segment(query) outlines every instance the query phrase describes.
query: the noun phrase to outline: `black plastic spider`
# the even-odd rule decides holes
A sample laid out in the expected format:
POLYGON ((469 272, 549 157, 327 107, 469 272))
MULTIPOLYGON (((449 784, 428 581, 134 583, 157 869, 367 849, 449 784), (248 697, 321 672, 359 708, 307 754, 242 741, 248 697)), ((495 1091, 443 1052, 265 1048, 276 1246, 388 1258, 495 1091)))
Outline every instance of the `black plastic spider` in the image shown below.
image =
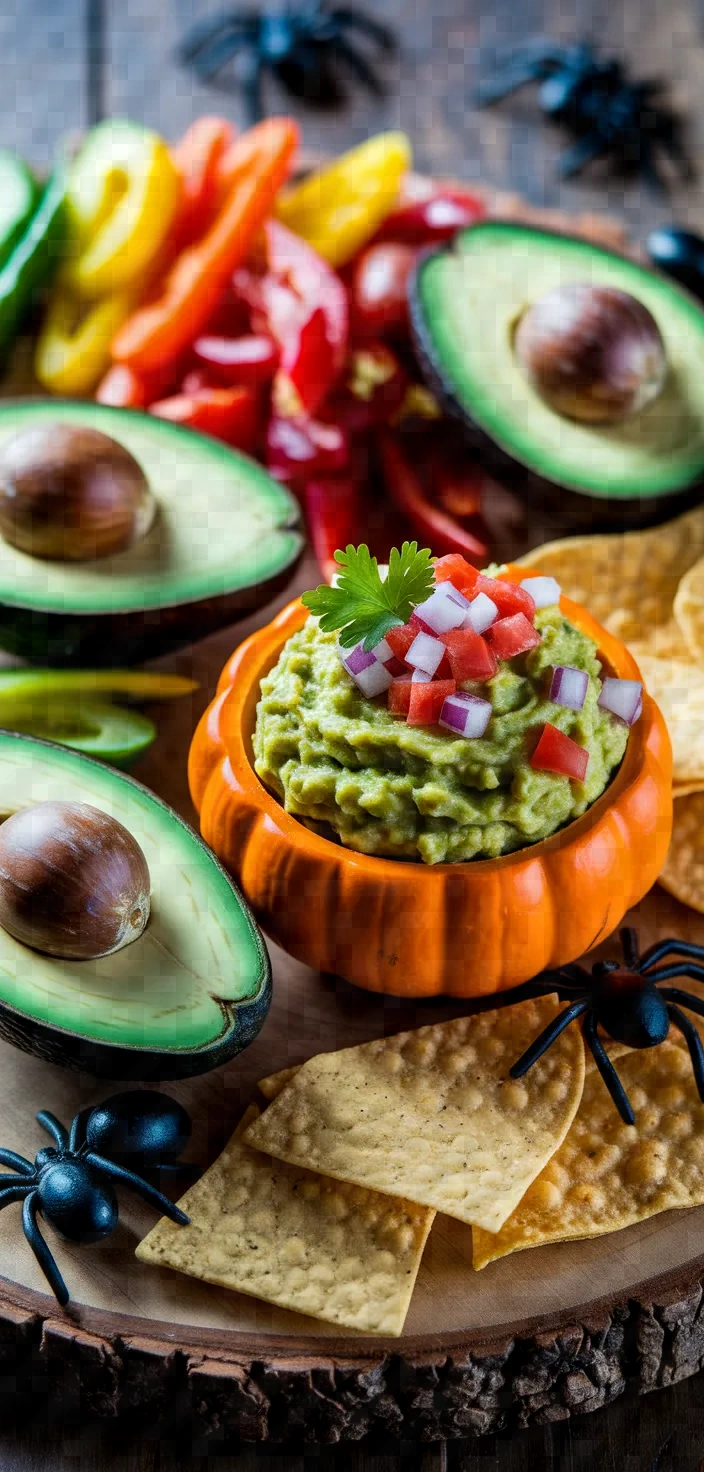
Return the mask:
POLYGON ((69 1301, 69 1292, 51 1252, 39 1229, 38 1214, 66 1240, 76 1243, 94 1243, 108 1236, 118 1225, 118 1206, 111 1182, 127 1186, 176 1224, 187 1225, 190 1219, 163 1194, 128 1168, 130 1161, 150 1170, 194 1169, 175 1160, 190 1136, 190 1120, 184 1108, 166 1095, 145 1091, 131 1091, 116 1095, 94 1109, 80 1112, 74 1119, 69 1132, 51 1112, 42 1111, 35 1116, 56 1144, 39 1150, 33 1163, 11 1150, 0 1148, 0 1164, 13 1168, 17 1175, 0 1175, 0 1209, 23 1200, 23 1230, 33 1252, 59 1303, 64 1307, 69 1301), (107 1158, 107 1153, 117 1155, 122 1165, 107 1158))
POLYGON ((697 1090, 704 1103, 704 1049, 697 1029, 678 1004, 704 1017, 704 1001, 676 987, 657 988, 661 982, 683 975, 704 982, 704 965, 690 964, 689 957, 704 962, 704 948, 672 938, 656 943, 639 958, 636 930, 624 928, 620 933, 624 962, 597 962, 590 973, 578 964, 547 975, 544 985, 531 984, 532 995, 543 995, 555 990, 575 999, 548 1025, 510 1069, 512 1078, 522 1078, 572 1021, 584 1016, 584 1037, 607 1088, 625 1124, 635 1124, 633 1111, 623 1086, 596 1030, 600 1026, 611 1039, 637 1049, 655 1047, 667 1038, 671 1022, 683 1033, 689 1049, 697 1090), (683 958, 684 962, 659 967, 658 963, 669 955, 683 958))
POLYGON ((479 106, 491 105, 527 83, 540 82, 539 103, 544 114, 565 125, 577 136, 577 143, 560 153, 557 171, 564 177, 572 177, 597 157, 611 156, 624 168, 640 172, 653 187, 662 188, 657 156, 660 152, 668 156, 685 179, 692 177, 692 167, 683 143, 680 118, 655 101, 664 84, 654 79, 637 82, 628 80, 623 62, 615 58, 600 61, 591 45, 582 41, 565 46, 543 39, 531 41, 511 52, 496 77, 480 84, 475 98, 479 106))
POLYGON ((243 92, 249 122, 254 123, 264 117, 263 80, 265 72, 274 75, 288 94, 318 107, 332 107, 344 101, 345 93, 339 73, 340 67, 374 95, 383 95, 384 88, 370 59, 359 49, 358 40, 362 37, 377 52, 391 53, 395 48, 395 37, 388 27, 352 6, 325 7, 324 0, 292 0, 291 4, 221 13, 204 18, 189 31, 178 47, 178 60, 192 68, 201 82, 213 82, 233 60, 236 64, 236 80, 243 92))

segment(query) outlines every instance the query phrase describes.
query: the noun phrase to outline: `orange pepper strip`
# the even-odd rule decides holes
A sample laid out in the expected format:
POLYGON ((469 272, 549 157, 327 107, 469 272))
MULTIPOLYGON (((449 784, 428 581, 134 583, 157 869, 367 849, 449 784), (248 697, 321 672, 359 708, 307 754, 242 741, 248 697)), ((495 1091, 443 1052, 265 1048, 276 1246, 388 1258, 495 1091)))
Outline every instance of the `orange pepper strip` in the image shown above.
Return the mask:
POLYGON ((255 235, 271 212, 276 195, 287 176, 291 159, 298 140, 298 127, 290 119, 274 118, 257 125, 239 138, 228 149, 228 172, 232 183, 214 223, 200 241, 181 253, 168 273, 160 297, 132 314, 113 341, 113 358, 132 367, 139 374, 152 373, 178 357, 205 325, 228 279, 245 256, 255 235))

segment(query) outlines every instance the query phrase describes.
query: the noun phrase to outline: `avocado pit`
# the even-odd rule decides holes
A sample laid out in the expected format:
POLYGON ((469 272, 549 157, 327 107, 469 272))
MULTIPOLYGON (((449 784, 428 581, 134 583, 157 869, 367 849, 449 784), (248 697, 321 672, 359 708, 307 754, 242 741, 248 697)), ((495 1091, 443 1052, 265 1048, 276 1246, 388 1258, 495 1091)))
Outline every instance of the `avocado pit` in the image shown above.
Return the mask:
POLYGON ((144 537, 154 521, 157 504, 140 464, 125 447, 103 432, 76 424, 52 422, 27 428, 6 441, 0 450, 0 533, 6 542, 28 555, 49 560, 85 561, 115 554, 144 537))
POLYGON ((630 293, 614 288, 583 283, 561 285, 547 292, 521 314, 514 333, 514 350, 521 369, 539 395, 557 413, 580 422, 596 424, 618 423, 645 409, 660 393, 668 372, 665 346, 656 322, 650 311, 630 293))
POLYGON ((0 826, 0 925, 19 942, 47 955, 85 961, 118 951, 142 935, 150 914, 150 876, 145 856, 132 834, 109 814, 87 803, 47 801, 17 811, 0 826))

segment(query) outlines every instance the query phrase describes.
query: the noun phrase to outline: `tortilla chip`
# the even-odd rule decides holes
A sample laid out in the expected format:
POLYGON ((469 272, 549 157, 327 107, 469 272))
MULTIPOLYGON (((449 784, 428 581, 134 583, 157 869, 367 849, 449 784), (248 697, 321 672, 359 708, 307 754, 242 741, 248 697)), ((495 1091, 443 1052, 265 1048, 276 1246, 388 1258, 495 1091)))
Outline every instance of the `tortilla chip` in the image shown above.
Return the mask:
POLYGON ((674 655, 687 660, 689 647, 673 618, 673 605, 681 578, 704 554, 704 507, 699 507, 672 521, 645 531, 567 538, 538 547, 519 559, 519 565, 537 569, 556 578, 567 596, 585 605, 602 625, 629 645, 647 643, 648 650, 664 658, 674 655))
POLYGON ((683 903, 704 914, 704 792, 695 792, 678 798, 673 805, 673 832, 665 865, 659 877, 659 883, 670 893, 683 903))
POLYGON ((554 1016, 561 1005, 553 995, 400 1034, 308 1060, 246 1135, 248 1143, 277 1157, 333 1177, 430 1206, 460 1220, 498 1230, 563 1139, 579 1104, 584 1080, 584 1049, 580 1029, 570 1027, 521 1081, 508 1078, 510 1066, 554 1016))
POLYGON ((662 659, 646 654, 640 654, 639 663, 645 686, 660 708, 667 725, 673 747, 673 774, 675 785, 704 784, 704 669, 683 661, 662 659))
POLYGON ((677 623, 683 633, 692 658, 700 663, 704 661, 704 558, 700 558, 681 579, 674 601, 674 612, 677 623))
POLYGON ((276 1073, 259 1081, 257 1086, 262 1094, 268 1101, 272 1101, 291 1080, 295 1075, 301 1065, 294 1065, 280 1070, 276 1073))
POLYGON ((699 1099, 687 1050, 669 1039, 654 1049, 628 1052, 617 1068, 637 1117, 635 1128, 622 1122, 597 1070, 588 1070, 580 1108, 565 1141, 497 1234, 473 1228, 473 1266, 478 1269, 514 1251, 551 1242, 590 1237, 619 1230, 665 1210, 704 1204, 704 1106, 699 1099))
POLYGON ((179 1227, 164 1217, 137 1247, 136 1256, 146 1263, 166 1267, 326 1321, 371 1333, 401 1334, 425 1244, 435 1213, 410 1203, 324 1179, 310 1172, 283 1165, 249 1148, 242 1135, 258 1116, 257 1106, 250 1106, 224 1152, 179 1202, 192 1219, 189 1227, 179 1227))

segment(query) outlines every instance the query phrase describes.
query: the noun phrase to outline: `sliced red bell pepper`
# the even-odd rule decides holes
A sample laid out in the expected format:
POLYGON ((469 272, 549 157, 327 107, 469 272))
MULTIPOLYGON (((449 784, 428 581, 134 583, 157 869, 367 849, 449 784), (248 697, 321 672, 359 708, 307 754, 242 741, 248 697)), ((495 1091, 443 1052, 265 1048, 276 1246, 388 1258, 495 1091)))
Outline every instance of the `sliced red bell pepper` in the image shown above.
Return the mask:
POLYGON ((481 534, 475 535, 436 507, 425 495, 422 482, 406 453, 399 436, 388 429, 379 433, 379 444, 387 494, 397 508, 407 519, 415 535, 437 555, 449 552, 456 552, 469 558, 484 560, 488 551, 488 543, 481 534))
POLYGON ((528 592, 513 582, 490 578, 480 573, 474 586, 474 593, 484 592, 496 605, 502 618, 517 613, 523 613, 528 621, 532 622, 536 609, 534 600, 528 592))
POLYGON ((396 354, 386 344, 379 341, 371 341, 363 346, 354 349, 349 353, 343 376, 334 393, 327 410, 334 422, 343 424, 350 434, 361 435, 376 427, 392 422, 400 411, 405 398, 409 380, 408 375, 396 354))
POLYGON ((339 426, 322 422, 302 416, 295 418, 280 417, 273 413, 268 420, 266 435, 266 465, 272 475, 295 488, 306 480, 345 471, 350 462, 350 450, 347 436, 339 426))
POLYGON ((242 290, 248 290, 251 305, 258 303, 263 325, 278 343, 281 350, 280 380, 276 382, 274 391, 277 402, 285 402, 292 389, 296 407, 314 415, 343 369, 349 336, 349 316, 347 291, 339 276, 307 243, 275 219, 269 219, 264 226, 266 273, 253 285, 241 280, 242 290))
POLYGON ((551 724, 546 722, 529 763, 534 769, 552 772, 579 781, 584 781, 589 763, 589 752, 551 724))
POLYGON ((199 238, 211 224, 218 207, 221 184, 220 167, 225 153, 234 140, 234 129, 227 119, 216 116, 202 116, 194 121, 177 145, 171 148, 171 155, 181 174, 182 186, 181 203, 170 233, 170 242, 174 255, 199 238))
POLYGON ((193 348, 193 358, 213 381, 226 385, 238 385, 258 387, 271 382, 276 372, 280 357, 279 348, 270 336, 248 334, 236 338, 207 335, 196 339, 193 348))
POLYGON ((273 118, 260 123, 236 140, 228 151, 230 158, 229 188, 216 218, 201 240, 181 253, 166 276, 159 296, 136 311, 123 326, 113 344, 114 360, 126 363, 141 374, 156 370, 178 358, 205 326, 234 270, 244 259, 257 233, 269 215, 275 198, 288 173, 299 130, 289 118, 273 118))
POLYGON ((406 334, 408 319, 408 282, 415 265, 417 252, 412 246, 395 243, 382 243, 368 247, 360 256, 353 271, 350 290, 352 328, 355 336, 376 337, 397 333, 406 334))
POLYGON ((410 674, 393 679, 388 691, 387 706, 390 713, 407 716, 409 712, 411 696, 413 685, 410 674))
POLYGON ((475 588, 480 575, 479 570, 470 563, 460 553, 451 553, 438 558, 434 564, 434 574, 436 582, 451 581, 454 587, 468 597, 474 594, 475 588))
POLYGON ((134 370, 123 364, 114 364, 105 374, 94 395, 97 402, 113 407, 144 409, 152 402, 168 392, 173 382, 172 374, 151 375, 147 377, 139 376, 134 370))
POLYGON ((472 630, 456 629, 440 636, 447 648, 452 677, 459 683, 466 681, 477 681, 484 682, 492 678, 497 668, 496 654, 483 637, 472 630))
POLYGON ((400 205, 388 215, 374 238, 374 243, 385 241, 400 242, 415 246, 426 246, 443 243, 452 237, 458 229, 463 228, 486 216, 486 206, 484 200, 471 190, 447 185, 439 185, 436 190, 424 199, 400 205))
POLYGON ((181 393, 152 403, 148 409, 151 414, 169 420, 218 439, 247 453, 251 452, 256 443, 259 427, 259 404, 256 394, 247 387, 235 387, 227 389, 208 388, 189 393, 181 393))
POLYGON ((318 477, 307 481, 303 490, 303 504, 306 515, 310 539, 324 578, 328 581, 340 570, 335 558, 336 551, 359 542, 365 514, 365 497, 360 479, 353 471, 333 477, 318 477))
POLYGON ((523 612, 519 612, 498 620, 487 630, 486 638, 497 658, 508 660, 537 646, 540 642, 541 636, 523 612))
POLYGON ((445 699, 456 692, 456 683, 454 679, 435 679, 427 683, 411 683, 411 691, 407 721, 410 726, 438 724, 445 699))

